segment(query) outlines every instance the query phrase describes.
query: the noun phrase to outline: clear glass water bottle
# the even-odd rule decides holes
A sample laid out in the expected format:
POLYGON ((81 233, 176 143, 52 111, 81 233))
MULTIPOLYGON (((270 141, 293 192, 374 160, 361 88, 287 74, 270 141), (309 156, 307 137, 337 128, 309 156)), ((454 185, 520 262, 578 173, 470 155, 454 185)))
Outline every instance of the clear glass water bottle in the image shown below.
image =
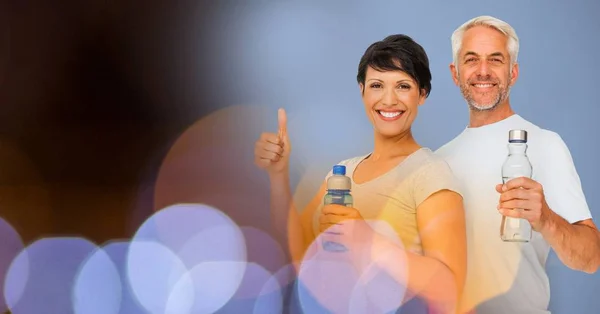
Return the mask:
MULTIPOLYGON (((335 165, 333 168, 333 174, 327 179, 327 192, 324 198, 324 205, 333 204, 337 204, 345 206, 353 206, 353 199, 351 193, 351 180, 346 174, 346 167, 343 165, 335 165)), ((322 245, 323 245, 324 250, 332 252, 342 252, 347 251, 347 248, 341 244, 331 240, 324 240, 322 245)), ((336 226, 332 226, 324 233, 328 234, 327 238, 331 238, 341 234, 336 230, 336 226)))
MULTIPOLYGON (((527 155, 527 131, 523 130, 509 130, 508 155, 502 167, 502 181, 505 183, 514 178, 521 177, 531 178, 533 169, 527 155)), ((503 216, 501 224, 501 239, 506 242, 530 242, 532 235, 532 229, 530 224, 527 220, 520 218, 515 218, 503 216)))

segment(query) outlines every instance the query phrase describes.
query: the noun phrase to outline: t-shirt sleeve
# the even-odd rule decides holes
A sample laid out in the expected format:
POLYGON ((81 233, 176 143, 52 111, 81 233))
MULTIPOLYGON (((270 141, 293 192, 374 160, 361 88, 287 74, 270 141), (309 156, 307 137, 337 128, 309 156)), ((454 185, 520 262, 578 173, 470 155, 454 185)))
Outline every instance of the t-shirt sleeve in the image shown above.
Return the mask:
POLYGON ((418 206, 431 195, 439 191, 448 190, 458 193, 462 196, 462 192, 458 181, 448 164, 443 160, 440 159, 423 166, 415 176, 413 188, 413 195, 415 202, 415 206, 418 206))
POLYGON ((592 218, 582 187, 581 182, 568 147, 558 133, 548 132, 548 138, 545 144, 545 153, 540 159, 542 164, 539 170, 536 169, 536 165, 532 165, 534 178, 542 185, 546 201, 551 209, 570 223, 574 223, 586 219, 592 218))

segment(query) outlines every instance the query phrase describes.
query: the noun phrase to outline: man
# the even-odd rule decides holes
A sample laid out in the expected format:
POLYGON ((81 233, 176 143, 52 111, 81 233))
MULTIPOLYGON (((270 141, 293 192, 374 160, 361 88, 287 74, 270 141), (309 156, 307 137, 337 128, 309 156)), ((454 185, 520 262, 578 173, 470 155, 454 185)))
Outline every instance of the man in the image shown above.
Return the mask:
POLYGON ((550 247, 569 268, 593 274, 600 264, 600 234, 592 219, 570 152, 558 134, 541 128, 522 118, 512 110, 509 100, 509 92, 519 75, 518 59, 519 41, 514 29, 504 21, 488 16, 480 16, 461 25, 452 35, 453 62, 450 66, 452 77, 469 106, 470 124, 459 135, 436 152, 445 158, 463 185, 468 241, 468 272, 462 308, 466 311, 473 310, 478 313, 528 313, 548 313, 550 291, 545 266, 550 247), (516 178, 502 185, 501 168, 507 156, 508 133, 512 128, 528 131, 527 154, 534 170, 532 178, 516 178), (501 220, 503 216, 526 218, 534 231, 530 242, 505 242, 500 237, 501 220))

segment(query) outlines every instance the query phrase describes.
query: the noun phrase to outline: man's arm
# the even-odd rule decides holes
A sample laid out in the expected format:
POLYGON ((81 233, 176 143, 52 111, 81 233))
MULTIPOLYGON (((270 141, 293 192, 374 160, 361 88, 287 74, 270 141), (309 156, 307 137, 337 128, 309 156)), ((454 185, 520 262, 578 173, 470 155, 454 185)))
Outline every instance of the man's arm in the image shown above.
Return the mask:
POLYGON ((593 222, 570 151, 559 135, 551 132, 545 146, 549 149, 540 162, 539 182, 526 178, 518 178, 507 182, 506 187, 497 186, 497 191, 501 193, 499 209, 501 213, 508 216, 525 218, 531 223, 534 230, 539 232, 556 253, 559 259, 569 268, 588 273, 595 273, 600 265, 600 233, 593 222), (522 211, 511 210, 519 207, 522 211))
POLYGON ((506 216, 526 219, 531 223, 533 230, 539 232, 556 253, 559 259, 569 268, 590 273, 594 273, 600 265, 600 233, 590 218, 572 224, 548 207, 541 184, 531 179, 522 177, 511 180, 504 186, 498 184, 497 189, 501 194, 499 208, 500 213, 506 216))
POLYGON ((568 267, 572 269, 582 271, 591 274, 596 272, 600 265, 600 233, 591 219, 584 220, 573 224, 569 223, 563 218, 551 211, 546 227, 541 232, 542 235, 550 245, 556 253, 559 259, 568 267))

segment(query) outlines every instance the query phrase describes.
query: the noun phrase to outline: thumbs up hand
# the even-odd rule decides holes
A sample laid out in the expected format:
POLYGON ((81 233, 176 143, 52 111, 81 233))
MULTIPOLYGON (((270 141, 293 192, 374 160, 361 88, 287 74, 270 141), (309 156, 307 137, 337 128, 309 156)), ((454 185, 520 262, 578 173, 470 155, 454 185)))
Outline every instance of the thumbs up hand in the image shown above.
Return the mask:
POLYGON ((289 156, 291 151, 291 147, 287 132, 287 117, 284 109, 278 109, 278 130, 277 134, 273 133, 262 133, 260 137, 256 142, 255 147, 255 163, 258 167, 267 171, 271 176, 283 173, 283 172, 288 170, 289 160, 289 156))

